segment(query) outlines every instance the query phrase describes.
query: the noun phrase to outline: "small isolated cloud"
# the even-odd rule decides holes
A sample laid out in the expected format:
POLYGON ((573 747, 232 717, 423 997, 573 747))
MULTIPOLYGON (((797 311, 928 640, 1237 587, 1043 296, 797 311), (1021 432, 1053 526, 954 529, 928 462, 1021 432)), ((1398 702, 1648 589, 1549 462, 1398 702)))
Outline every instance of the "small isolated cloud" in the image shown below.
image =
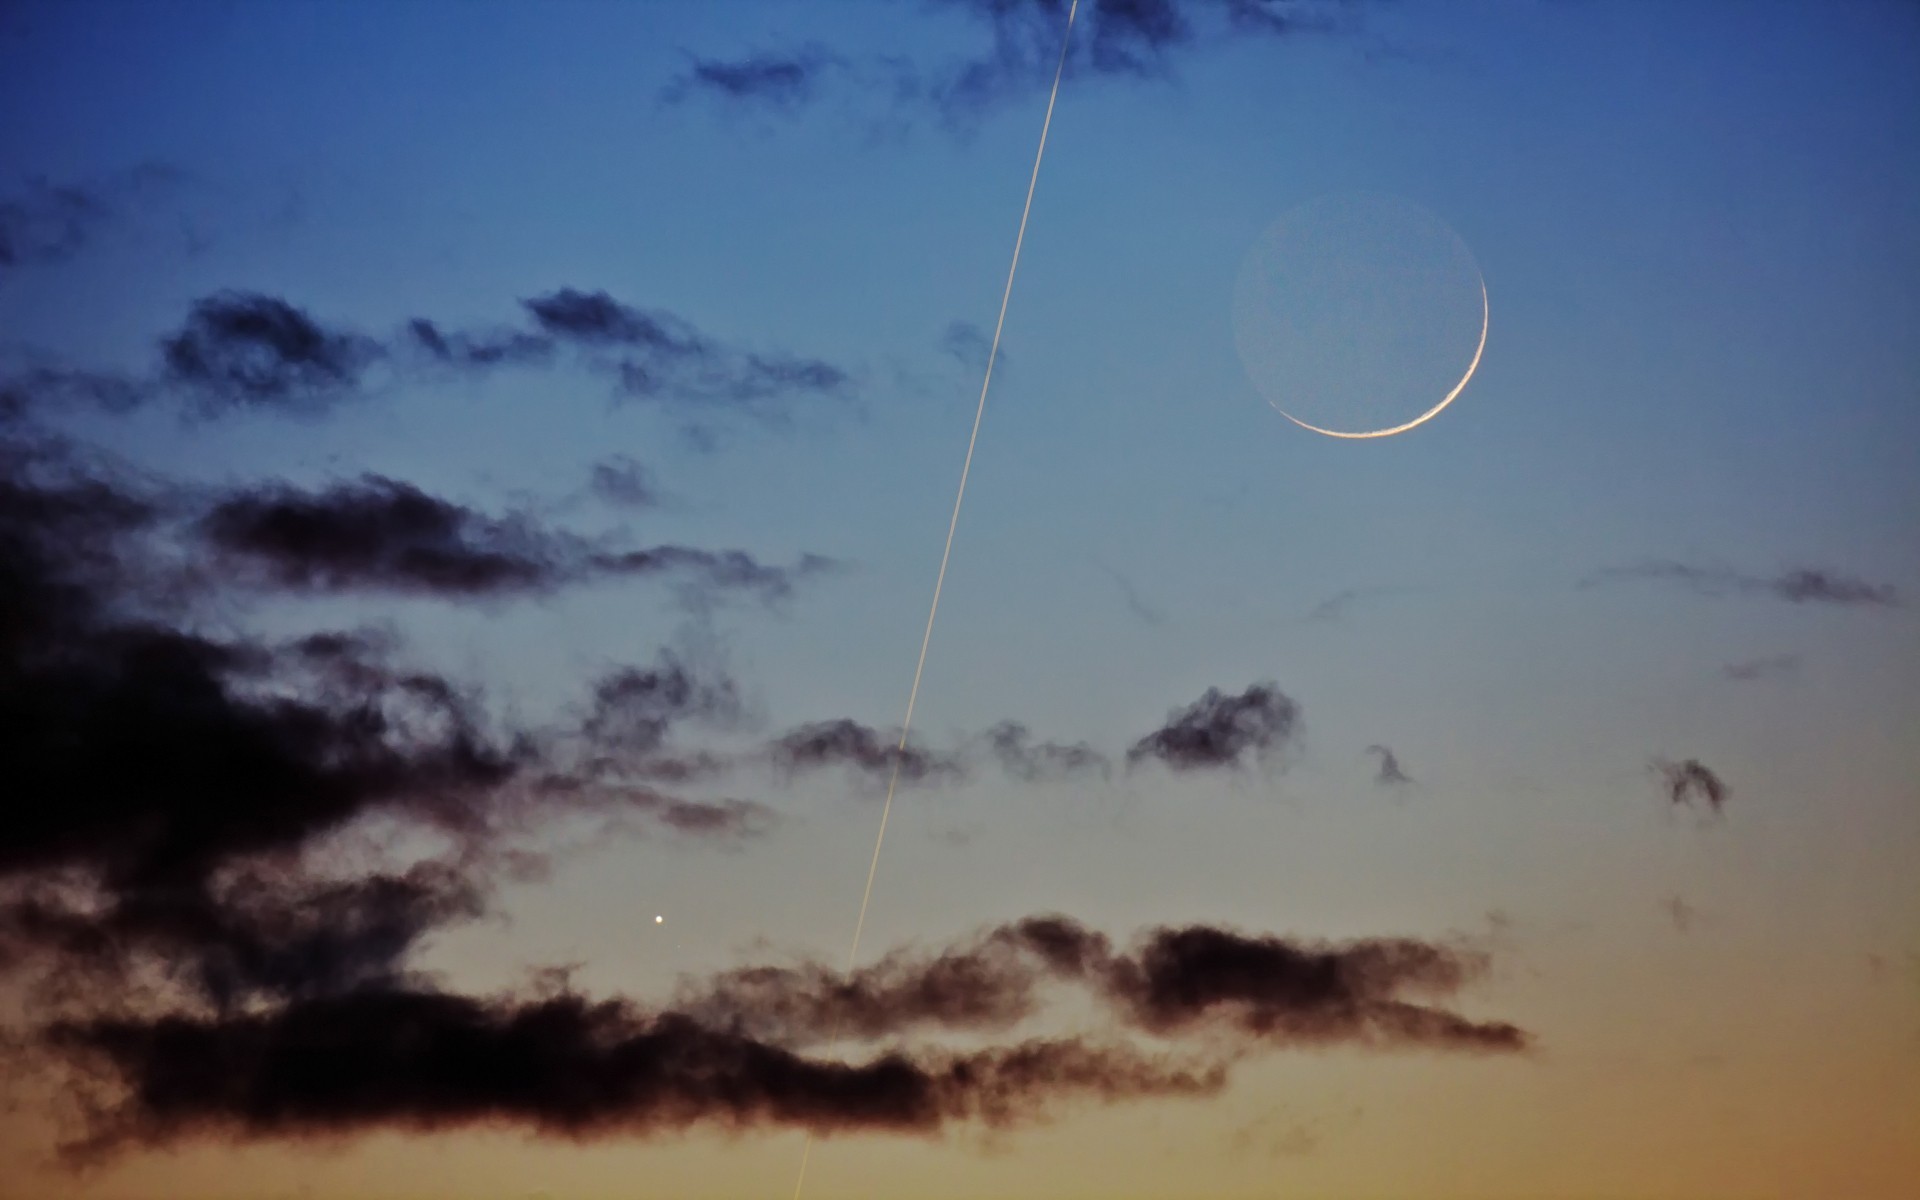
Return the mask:
POLYGON ((1663 898, 1661 908, 1676 930, 1682 933, 1689 932, 1698 914, 1697 910, 1676 893, 1663 898))
POLYGON ((592 494, 608 504, 629 508, 650 508, 658 505, 660 498, 649 472, 638 462, 627 456, 615 455, 594 464, 591 472, 590 487, 592 494))
MULTIPOLYGON (((970 322, 957 319, 948 325, 940 341, 940 348, 958 363, 975 371, 984 371, 993 352, 992 341, 989 332, 970 322)), ((1005 352, 1001 351, 996 367, 1004 366, 1005 352)))
POLYGON ((587 292, 569 288, 522 301, 542 331, 550 337, 591 350, 617 352, 603 364, 615 374, 621 394, 637 398, 669 397, 741 406, 799 393, 836 393, 851 382, 846 370, 823 360, 787 355, 740 351, 713 341, 673 314, 639 309, 619 302, 603 291, 587 292))
POLYGON ((1772 575, 1756 575, 1724 568, 1699 566, 1672 561, 1653 561, 1630 566, 1605 568, 1582 580, 1581 587, 1642 580, 1672 583, 1705 596, 1750 595, 1764 596, 1796 604, 1820 604, 1861 607, 1900 607, 1903 602, 1897 590, 1890 585, 1872 583, 1834 571, 1803 567, 1786 569, 1772 575))
POLYGON ((144 163, 129 169, 66 184, 54 184, 42 179, 29 179, 19 191, 0 197, 0 272, 23 266, 58 264, 77 256, 106 229, 133 216, 179 186, 184 177, 177 169, 160 163, 144 163))
POLYGON ((1789 678, 1799 673, 1801 657, 1792 653, 1768 656, 1727 664, 1722 670, 1722 676, 1728 680, 1743 682, 1789 678))
POLYGON ((1051 782, 1083 775, 1097 774, 1104 778, 1111 772, 1107 756, 1085 743, 1064 744, 1050 741, 1035 742, 1026 725, 1015 721, 1003 721, 987 731, 985 740, 997 762, 1009 776, 1027 783, 1051 782))
POLYGON ((1192 705, 1171 711, 1164 726, 1138 739, 1125 753, 1129 766, 1153 759, 1179 771, 1241 767, 1250 759, 1265 762, 1276 760, 1297 737, 1300 723, 1298 706, 1271 682, 1254 684, 1238 695, 1229 695, 1211 687, 1192 705))
POLYGON ((686 71, 663 89, 661 98, 670 103, 682 101, 697 93, 706 93, 734 102, 748 102, 776 109, 794 109, 813 99, 827 76, 849 70, 847 60, 815 44, 792 51, 759 51, 731 60, 693 56, 686 71))
POLYGON ((1719 813, 1730 794, 1730 789, 1716 773, 1696 759, 1689 758, 1678 762, 1656 760, 1653 765, 1672 804, 1690 806, 1695 799, 1703 800, 1713 813, 1719 813))
POLYGON ((199 536, 240 578, 254 585, 298 592, 384 591, 458 599, 546 593, 564 585, 611 577, 668 576, 706 596, 746 594, 769 600, 785 598, 797 579, 831 569, 830 561, 810 554, 791 567, 771 567, 742 552, 668 546, 622 551, 572 533, 548 528, 523 512, 497 517, 426 493, 413 485, 372 474, 313 491, 279 483, 238 491, 221 498, 196 524, 199 536))
POLYGON ((1344 589, 1317 604, 1307 612, 1305 619, 1309 621, 1337 621, 1350 616, 1354 609, 1375 598, 1401 594, 1409 590, 1403 587, 1377 586, 1344 589))
POLYGON ((201 411, 209 414, 245 407, 320 408, 356 390, 367 367, 384 355, 384 349, 372 338, 323 326, 302 310, 278 298, 250 292, 228 292, 196 301, 183 328, 161 342, 167 380, 191 393, 201 411))
POLYGON ((1367 747, 1366 754, 1378 757, 1378 767, 1375 777, 1375 782, 1384 786, 1398 786, 1413 783, 1412 779, 1403 770, 1395 753, 1388 747, 1382 744, 1375 744, 1367 747))
POLYGON ((1162 625, 1167 621, 1167 615, 1164 610, 1147 602, 1129 578, 1105 564, 1096 561, 1095 565, 1115 583, 1130 613, 1148 625, 1162 625))

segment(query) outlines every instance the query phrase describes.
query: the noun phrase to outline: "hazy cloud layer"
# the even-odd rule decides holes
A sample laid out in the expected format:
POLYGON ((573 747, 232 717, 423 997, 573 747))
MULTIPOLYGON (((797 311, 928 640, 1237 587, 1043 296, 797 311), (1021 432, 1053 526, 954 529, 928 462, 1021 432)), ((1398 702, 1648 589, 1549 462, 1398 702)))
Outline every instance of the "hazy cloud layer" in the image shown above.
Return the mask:
POLYGON ((1897 590, 1889 585, 1872 583, 1829 570, 1803 567, 1786 569, 1772 575, 1755 575, 1724 568, 1699 566, 1672 561, 1655 561, 1635 565, 1602 569, 1582 581, 1582 586, 1644 580, 1672 583, 1706 596, 1759 595, 1797 604, 1808 603, 1847 606, 1899 607, 1903 602, 1897 590))
POLYGON ((1722 670, 1723 678, 1738 682, 1745 682, 1792 677, 1798 673, 1801 665, 1800 656, 1793 654, 1780 654, 1761 657, 1728 664, 1722 670))
POLYGON ((0 196, 0 273, 15 267, 57 264, 78 255, 109 226, 127 219, 181 183, 182 174, 174 168, 159 163, 144 163, 129 169, 60 185, 41 179, 28 179, 18 190, 0 196))

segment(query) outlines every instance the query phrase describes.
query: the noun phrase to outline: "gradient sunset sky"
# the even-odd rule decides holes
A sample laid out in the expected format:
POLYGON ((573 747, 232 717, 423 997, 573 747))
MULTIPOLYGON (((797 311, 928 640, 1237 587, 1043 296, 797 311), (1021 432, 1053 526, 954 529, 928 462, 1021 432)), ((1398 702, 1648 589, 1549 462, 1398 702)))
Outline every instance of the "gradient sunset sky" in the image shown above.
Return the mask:
MULTIPOLYGON (((821 1197, 1830 1198, 1920 1195, 1920 7, 1907 3, 1081 0, 905 753, 895 751, 1065 23, 1065 0, 119 3, 0 0, 0 1198, 370 1200, 791 1196, 821 1197), (1336 442, 1276 414, 1236 348, 1236 280, 1285 213, 1355 213, 1381 198, 1451 229, 1430 295, 1384 328, 1314 324, 1321 411, 1362 368, 1411 382, 1401 420, 1438 401, 1472 352, 1486 286, 1485 356, 1454 405, 1400 437, 1336 442), (898 775, 854 975, 844 973, 889 779, 898 775)), ((1331 272, 1396 243, 1379 227, 1325 259, 1331 272)), ((1391 418, 1376 390, 1343 411, 1391 418)))

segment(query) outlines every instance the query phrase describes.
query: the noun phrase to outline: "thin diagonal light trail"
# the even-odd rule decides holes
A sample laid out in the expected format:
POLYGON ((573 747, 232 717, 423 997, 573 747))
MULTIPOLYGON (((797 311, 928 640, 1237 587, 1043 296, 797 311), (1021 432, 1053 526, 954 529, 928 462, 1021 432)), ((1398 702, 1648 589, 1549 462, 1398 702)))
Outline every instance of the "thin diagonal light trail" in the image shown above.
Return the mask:
MULTIPOLYGON (((866 881, 847 960, 848 973, 855 965, 898 781, 963 502, 1012 291, 1069 47, 1079 0, 1072 0, 1063 32, 1062 41, 997 318, 928 615, 912 681, 866 881)), ((795 1200, 801 1198, 814 1135, 808 1133, 793 1195, 795 1200)))

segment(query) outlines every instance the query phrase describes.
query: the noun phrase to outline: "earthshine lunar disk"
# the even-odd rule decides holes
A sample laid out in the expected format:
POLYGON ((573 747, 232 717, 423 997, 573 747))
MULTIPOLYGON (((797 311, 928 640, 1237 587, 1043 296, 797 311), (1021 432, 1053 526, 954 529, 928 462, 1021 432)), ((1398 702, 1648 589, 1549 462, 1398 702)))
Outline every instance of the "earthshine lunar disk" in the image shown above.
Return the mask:
POLYGON ((1478 366, 1484 351, 1488 329, 1488 304, 1485 284, 1483 279, 1480 284, 1482 302, 1482 327, 1476 350, 1462 377, 1439 403, 1412 420, 1396 426, 1372 431, 1348 432, 1323 428, 1301 420, 1269 400, 1270 407, 1288 420, 1305 429, 1331 437, 1351 439, 1361 439, 1387 437, 1408 431, 1428 421, 1445 409, 1464 390, 1478 366))
POLYGON ((1272 410, 1309 432, 1342 439, 1377 439, 1410 431, 1437 416, 1463 392, 1481 362, 1490 326, 1486 283, 1463 240, 1435 214, 1398 197, 1361 193, 1319 198, 1296 207, 1264 232, 1243 262, 1234 293, 1234 338, 1250 377, 1272 410), (1392 422, 1340 429, 1316 414, 1311 420, 1295 413, 1339 396, 1344 384, 1372 404, 1416 403, 1424 387, 1442 388, 1458 365, 1422 384, 1377 373, 1410 347, 1442 348, 1450 338, 1470 330, 1468 312, 1445 301, 1446 291, 1465 285, 1451 294, 1464 301, 1476 289, 1482 304, 1475 349, 1458 379, 1432 404, 1405 421, 1394 419, 1407 412, 1370 411, 1392 422), (1330 364, 1329 352, 1346 358, 1330 364))

